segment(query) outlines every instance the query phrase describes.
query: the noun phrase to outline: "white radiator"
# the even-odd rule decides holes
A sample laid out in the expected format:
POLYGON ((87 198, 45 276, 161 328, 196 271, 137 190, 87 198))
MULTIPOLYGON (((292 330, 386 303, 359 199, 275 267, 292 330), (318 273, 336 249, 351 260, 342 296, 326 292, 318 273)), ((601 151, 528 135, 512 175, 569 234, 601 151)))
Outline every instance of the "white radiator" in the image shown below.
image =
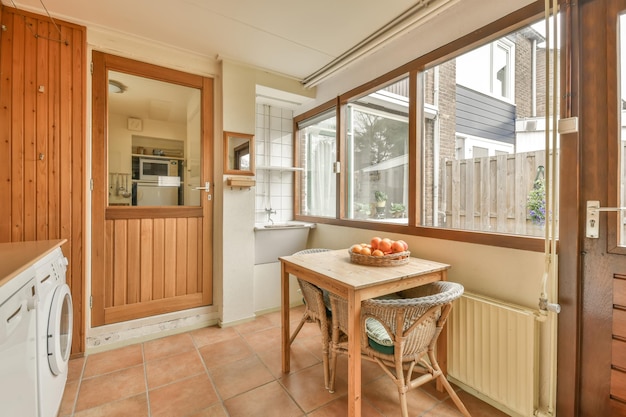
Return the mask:
POLYGON ((538 378, 539 326, 535 311, 522 307, 466 292, 454 305, 448 320, 448 376, 450 380, 471 393, 511 416, 531 417, 537 406, 538 398, 538 378))

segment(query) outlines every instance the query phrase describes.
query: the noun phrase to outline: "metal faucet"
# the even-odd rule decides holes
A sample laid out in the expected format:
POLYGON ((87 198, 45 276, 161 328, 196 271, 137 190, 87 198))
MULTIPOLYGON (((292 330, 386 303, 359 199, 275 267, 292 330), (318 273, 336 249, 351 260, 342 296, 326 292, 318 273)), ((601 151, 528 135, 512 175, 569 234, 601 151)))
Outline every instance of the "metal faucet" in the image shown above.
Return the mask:
POLYGON ((276 210, 272 210, 271 208, 266 208, 265 211, 267 214, 268 218, 268 222, 272 224, 273 225, 274 223, 271 217, 272 214, 276 214, 276 210))

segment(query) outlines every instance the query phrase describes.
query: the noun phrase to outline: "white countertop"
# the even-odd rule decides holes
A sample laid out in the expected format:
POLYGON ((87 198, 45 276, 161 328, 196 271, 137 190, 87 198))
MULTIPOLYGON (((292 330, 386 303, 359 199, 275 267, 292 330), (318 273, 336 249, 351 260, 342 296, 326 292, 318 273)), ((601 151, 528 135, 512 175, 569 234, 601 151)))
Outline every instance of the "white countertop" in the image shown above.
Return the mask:
POLYGON ((0 286, 2 286, 38 260, 42 258, 53 250, 67 242, 66 238, 56 240, 33 241, 19 242, 0 243, 0 286))

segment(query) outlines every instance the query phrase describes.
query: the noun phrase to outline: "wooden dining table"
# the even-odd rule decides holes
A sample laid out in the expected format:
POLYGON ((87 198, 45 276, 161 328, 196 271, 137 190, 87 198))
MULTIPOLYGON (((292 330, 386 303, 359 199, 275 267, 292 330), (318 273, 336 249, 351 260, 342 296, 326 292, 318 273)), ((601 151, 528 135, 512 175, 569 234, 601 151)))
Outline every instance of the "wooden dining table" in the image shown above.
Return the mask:
MULTIPOLYGON (((352 263, 347 248, 324 252, 292 255, 280 257, 281 267, 281 341, 282 371, 288 374, 290 370, 290 322, 289 318, 290 302, 289 279, 291 274, 314 285, 346 298, 348 302, 348 417, 361 417, 361 342, 362 332, 360 327, 361 301, 411 288, 433 282, 447 279, 447 271, 450 265, 414 257, 410 257, 408 263, 402 265, 384 266, 369 266, 352 263)), ((447 340, 443 331, 437 343, 437 357, 444 375, 447 369, 447 340)))

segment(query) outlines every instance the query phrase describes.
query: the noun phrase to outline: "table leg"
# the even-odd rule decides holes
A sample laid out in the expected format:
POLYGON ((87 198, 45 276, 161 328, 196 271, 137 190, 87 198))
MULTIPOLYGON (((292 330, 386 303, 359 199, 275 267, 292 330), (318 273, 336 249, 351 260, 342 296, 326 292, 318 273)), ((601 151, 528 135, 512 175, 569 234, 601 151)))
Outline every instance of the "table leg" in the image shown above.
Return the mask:
POLYGON ((360 320, 361 308, 360 296, 355 291, 350 290, 348 294, 348 390, 348 417, 361 417, 361 334, 360 320))
POLYGON ((289 310, 290 305, 289 294, 289 274, 285 269, 285 264, 281 261, 281 341, 282 372, 287 374, 290 370, 290 333, 289 310))

